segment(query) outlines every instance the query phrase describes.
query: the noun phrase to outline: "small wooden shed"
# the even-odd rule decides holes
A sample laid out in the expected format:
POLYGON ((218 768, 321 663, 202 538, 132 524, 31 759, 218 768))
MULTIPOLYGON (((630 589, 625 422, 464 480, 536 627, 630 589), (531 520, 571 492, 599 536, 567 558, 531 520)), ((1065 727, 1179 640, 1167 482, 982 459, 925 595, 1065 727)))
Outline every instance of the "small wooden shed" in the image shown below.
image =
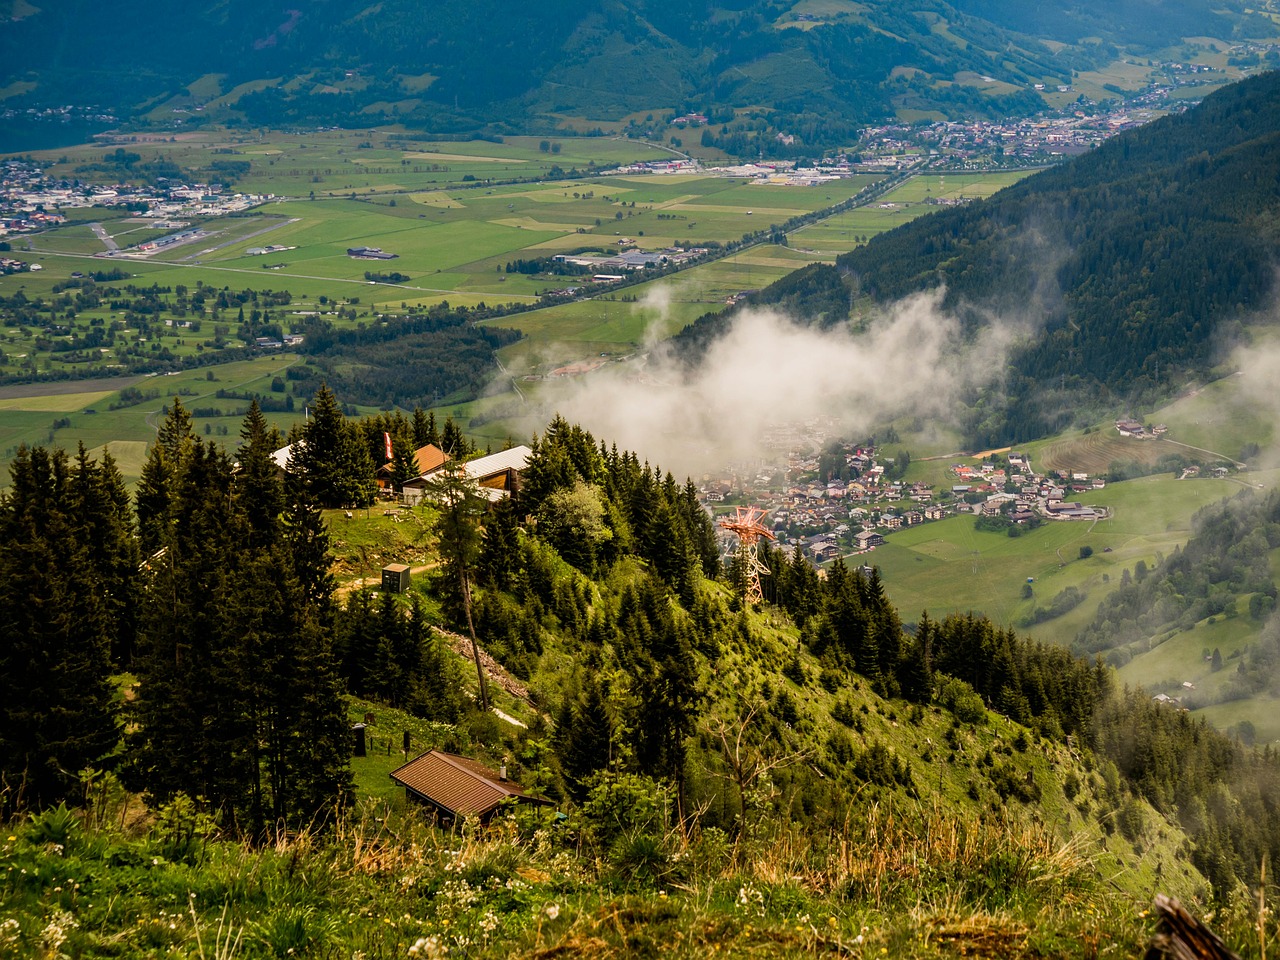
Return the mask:
POLYGON ((409 589, 411 577, 411 568, 404 564, 390 564, 383 567, 382 572, 382 590, 389 592, 405 592, 409 589))
POLYGON ((485 821, 507 800, 548 805, 548 800, 529 793, 505 775, 505 766, 497 772, 477 761, 431 749, 391 772, 390 779, 405 788, 408 796, 433 808, 442 819, 476 818, 485 821))

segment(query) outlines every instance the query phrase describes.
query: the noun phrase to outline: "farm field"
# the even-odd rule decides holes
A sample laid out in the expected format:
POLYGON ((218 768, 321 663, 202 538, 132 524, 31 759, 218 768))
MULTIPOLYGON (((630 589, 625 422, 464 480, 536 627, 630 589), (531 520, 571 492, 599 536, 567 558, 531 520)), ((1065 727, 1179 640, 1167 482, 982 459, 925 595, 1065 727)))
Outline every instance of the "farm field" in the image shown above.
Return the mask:
MULTIPOLYGON (((214 161, 249 165, 236 187, 240 192, 298 197, 326 196, 434 189, 493 180, 543 180, 552 174, 553 169, 586 171, 595 167, 670 159, 679 154, 666 147, 641 141, 600 137, 549 138, 545 153, 538 137, 505 137, 501 143, 488 141, 443 141, 393 128, 367 130, 333 130, 304 132, 211 130, 164 136, 141 136, 123 143, 125 148, 149 160, 165 160, 184 169, 203 169, 214 161)), ((33 156, 57 161, 51 172, 56 177, 77 177, 76 168, 99 161, 105 148, 98 143, 78 147, 34 152, 33 156)))
POLYGON ((1043 469, 1105 475, 1114 461, 1131 461, 1147 466, 1155 465, 1162 457, 1185 453, 1184 449, 1164 439, 1146 440, 1120 436, 1112 424, 1106 424, 1087 434, 1073 433, 1039 444, 1028 445, 1035 460, 1043 469))
MULTIPOLYGON (((194 241, 161 249, 144 259, 136 256, 101 257, 110 242, 127 251, 166 234, 139 219, 77 210, 77 223, 23 238, 21 254, 43 270, 0 279, 0 297, 20 289, 27 296, 50 296, 75 274, 125 273, 120 285, 289 291, 293 314, 327 313, 341 325, 335 306, 359 305, 355 319, 447 302, 456 307, 532 302, 548 290, 582 284, 582 278, 510 272, 511 263, 578 251, 613 253, 628 242, 646 249, 726 243, 779 222, 846 200, 876 178, 860 177, 816 187, 767 185, 708 175, 626 176, 500 185, 471 181, 422 190, 314 193, 315 199, 281 199, 243 215, 197 223, 203 234, 194 241), (346 252, 352 247, 376 247, 394 256, 387 260, 354 259, 346 252)), ((813 258, 781 247, 768 251, 746 251, 740 259, 693 280, 678 300, 719 305, 728 294, 763 285, 813 258)), ((449 151, 409 150, 392 138, 382 142, 409 163, 429 154, 438 161, 469 162, 495 169, 503 158, 536 167, 545 157, 537 145, 516 141, 510 144, 449 143, 449 151)), ((234 148, 200 139, 141 145, 194 168, 199 157, 234 148)), ((593 343, 627 341, 631 321, 606 307, 607 334, 584 334, 571 328, 552 337, 593 343)), ((602 148, 594 158, 598 166, 653 151, 645 146, 591 137, 575 146, 602 148)), ((173 357, 189 357, 212 344, 208 325, 194 324, 164 346, 173 357)), ((376 170, 377 151, 335 134, 322 140, 335 153, 360 152, 358 168, 376 170)), ((5 357, 30 362, 38 350, 33 332, 9 332, 5 357)), ((42 359, 49 372, 95 359, 54 353, 42 359)), ((80 323, 110 325, 112 311, 81 309, 72 336, 80 323)), ((670 332, 702 312, 692 306, 669 315, 670 332)), ((525 323, 529 335, 556 325, 555 315, 525 323)), ((286 162, 264 145, 254 163, 286 162)), ((69 172, 93 155, 60 156, 69 172)), ((318 149, 295 137, 291 150, 318 149)), ((98 278, 104 295, 116 289, 111 280, 98 278)))
MULTIPOLYGON (((239 442, 242 414, 248 405, 247 401, 216 398, 216 390, 254 391, 270 396, 272 381, 299 359, 293 354, 278 354, 173 375, 8 387, 0 394, 0 487, 8 481, 8 466, 20 445, 59 445, 72 450, 81 442, 96 457, 109 448, 130 486, 138 479, 148 443, 153 439, 165 405, 177 394, 186 408, 205 412, 192 418, 198 436, 218 440, 232 450, 239 442), (142 399, 122 406, 121 390, 131 390, 142 399)), ((300 407, 295 413, 266 413, 266 419, 284 432, 303 415, 300 407)))
POLYGON ((903 183, 872 203, 828 218, 819 223, 805 226, 789 235, 793 248, 809 251, 831 259, 860 245, 872 237, 939 208, 929 201, 985 198, 1029 175, 1029 170, 998 173, 976 174, 922 174, 903 183))
POLYGON ((974 517, 960 516, 891 533, 884 544, 862 560, 880 567, 888 593, 909 619, 926 610, 933 616, 972 611, 985 614, 997 622, 1013 626, 1037 605, 1045 606, 1066 587, 1075 586, 1087 595, 1084 602, 1064 616, 1024 629, 1037 638, 1066 644, 1093 615, 1103 596, 1119 582, 1121 573, 1142 558, 1149 566, 1189 538, 1191 514, 1201 507, 1237 492, 1241 485, 1229 480, 1206 479, 1179 481, 1161 475, 1118 483, 1080 497, 1083 502, 1110 507, 1113 518, 1095 523, 1050 522, 1017 538, 976 530, 974 517), (1029 576, 1034 579, 1032 600, 1022 599, 1022 589, 1029 576), (1092 547, 1092 557, 1080 559, 1081 546, 1092 547))

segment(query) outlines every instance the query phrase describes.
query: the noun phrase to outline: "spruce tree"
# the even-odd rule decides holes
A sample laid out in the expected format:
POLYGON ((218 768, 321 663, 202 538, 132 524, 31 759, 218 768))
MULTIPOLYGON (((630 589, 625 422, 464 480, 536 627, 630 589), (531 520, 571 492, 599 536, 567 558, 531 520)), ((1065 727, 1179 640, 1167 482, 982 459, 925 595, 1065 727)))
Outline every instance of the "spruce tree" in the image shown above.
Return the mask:
POLYGON ((90 580, 107 619, 106 633, 109 638, 112 662, 126 669, 132 656, 137 630, 137 613, 140 584, 138 573, 139 554, 137 542, 133 535, 133 517, 123 479, 113 458, 105 450, 100 464, 92 460, 80 443, 68 486, 66 506, 76 539, 86 548, 86 565, 81 575, 90 580))
POLYGON ((290 470, 300 475, 306 482, 309 494, 321 507, 334 508, 348 505, 362 507, 371 504, 376 494, 375 467, 359 430, 347 422, 334 393, 323 383, 313 400, 312 415, 303 427, 301 438, 291 455, 290 470))
POLYGON ((81 539, 84 531, 64 509, 71 498, 71 471, 64 452, 21 448, 11 468, 12 488, 0 501, 0 597, 0 763, 0 813, 76 798, 80 770, 105 763, 119 740, 114 690, 109 678, 109 633, 111 618, 101 598, 103 583, 90 572, 89 551, 81 539))
POLYGON ((391 484, 394 490, 398 493, 402 490, 405 483, 416 478, 421 474, 414 448, 409 439, 397 435, 393 440, 393 452, 391 478, 391 484))
POLYGON ((272 455, 279 446, 280 435, 269 426, 255 397, 251 402, 241 432, 242 442, 238 451, 237 489, 248 523, 253 545, 260 548, 272 543, 277 538, 284 497, 284 492, 278 469, 272 455))
POLYGON ((138 665, 137 728, 132 752, 135 781, 153 800, 164 801, 180 792, 203 797, 225 828, 248 837, 265 838, 278 826, 298 827, 327 817, 350 796, 350 780, 346 765, 348 732, 332 645, 332 584, 324 525, 301 480, 291 480, 282 512, 276 509, 282 491, 274 469, 267 469, 271 440, 259 416, 250 411, 239 470, 213 445, 194 444, 183 471, 173 479, 165 548, 149 564, 138 665))
POLYGON ((584 683, 581 695, 573 701, 568 701, 556 726, 555 747, 571 796, 580 803, 586 799, 590 778, 597 772, 608 767, 612 754, 613 726, 599 680, 594 674, 589 674, 584 683))

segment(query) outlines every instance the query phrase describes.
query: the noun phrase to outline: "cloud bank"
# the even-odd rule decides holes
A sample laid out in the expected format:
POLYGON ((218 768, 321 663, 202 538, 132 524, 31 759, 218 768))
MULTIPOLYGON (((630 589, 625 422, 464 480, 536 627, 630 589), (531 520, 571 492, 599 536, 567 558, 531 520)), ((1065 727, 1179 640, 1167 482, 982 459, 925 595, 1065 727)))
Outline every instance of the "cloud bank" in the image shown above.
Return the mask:
MULTIPOLYGON (((762 453, 761 435, 779 425, 825 416, 838 418, 849 433, 869 430, 905 413, 952 423, 957 400, 966 392, 1001 376, 1009 345, 1019 331, 1013 324, 994 322, 967 338, 954 318, 939 310, 939 292, 912 297, 891 308, 864 333, 798 326, 781 314, 765 309, 740 312, 731 330, 713 345, 697 370, 687 371, 659 344, 639 366, 611 367, 566 384, 546 398, 561 413, 601 436, 680 474, 697 473, 762 453)), ((657 293, 649 308, 663 306, 657 293)))

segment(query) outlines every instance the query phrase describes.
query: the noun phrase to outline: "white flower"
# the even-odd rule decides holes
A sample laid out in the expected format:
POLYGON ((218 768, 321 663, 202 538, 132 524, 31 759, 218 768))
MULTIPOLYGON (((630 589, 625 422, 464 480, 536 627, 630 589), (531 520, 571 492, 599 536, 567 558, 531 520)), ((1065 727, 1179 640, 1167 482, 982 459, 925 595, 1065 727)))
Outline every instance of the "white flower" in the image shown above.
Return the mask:
MULTIPOLYGON (((415 958, 422 957, 432 960, 447 956, 448 952, 447 946, 443 945, 438 936, 434 936, 420 938, 409 948, 408 955, 415 958)), ((363 954, 360 959, 363 960, 363 954)))
POLYGON ((544 911, 549 920, 556 920, 560 911, 558 904, 552 903, 547 905, 544 911))

